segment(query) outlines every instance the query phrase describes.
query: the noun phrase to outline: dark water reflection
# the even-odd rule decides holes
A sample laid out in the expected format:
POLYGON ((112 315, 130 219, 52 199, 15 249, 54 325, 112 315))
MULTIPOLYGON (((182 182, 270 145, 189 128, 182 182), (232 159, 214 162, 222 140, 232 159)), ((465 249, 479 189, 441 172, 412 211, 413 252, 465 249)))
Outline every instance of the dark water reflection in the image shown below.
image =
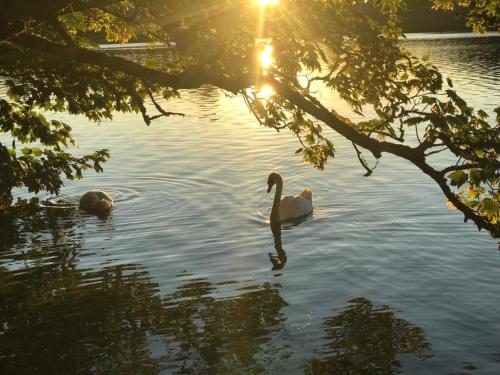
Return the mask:
MULTIPOLYGON (((213 282, 206 278, 196 278, 186 272, 176 276, 182 281, 174 291, 162 297, 158 285, 143 267, 132 264, 105 266, 99 271, 79 267, 84 230, 81 214, 74 209, 47 208, 40 210, 25 210, 12 217, 4 218, 0 232, 3 244, 0 255, 0 370, 6 374, 72 374, 87 373, 110 374, 201 373, 263 373, 270 368, 283 369, 282 364, 297 354, 282 341, 288 336, 284 309, 289 305, 280 294, 280 283, 251 283, 239 288, 237 281, 213 282), (238 286, 238 297, 217 298, 218 291, 227 285, 238 286)), ((304 366, 306 373, 329 373, 333 371, 382 373, 397 365, 397 353, 417 353, 418 358, 424 359, 431 346, 425 339, 422 330, 396 317, 386 306, 376 310, 370 301, 362 298, 350 302, 349 308, 324 322, 327 344, 314 350, 320 355, 307 360, 304 366)), ((279 226, 272 226, 278 260, 286 264, 279 226)))
POLYGON ((146 272, 133 265, 106 267, 98 271, 78 267, 79 257, 84 255, 81 250, 82 232, 80 214, 74 209, 45 209, 40 212, 23 212, 8 225, 9 218, 3 218, 1 233, 2 238, 10 240, 0 254, 0 372, 6 374, 17 373, 34 374, 115 373, 119 370, 131 373, 154 368, 155 363, 150 359, 147 344, 149 330, 161 311, 162 304, 157 292, 157 285, 150 281, 146 272))
POLYGON ((318 358, 312 358, 306 362, 306 373, 313 374, 322 374, 326 373, 337 374, 390 374, 399 372, 401 365, 397 355, 414 353, 418 359, 423 360, 432 357, 431 350, 431 345, 427 340, 422 329, 402 319, 397 318, 388 306, 375 307, 371 301, 364 298, 358 298, 351 301, 349 305, 345 310, 330 318, 325 319, 323 325, 325 330, 327 343, 322 347, 318 358))
POLYGON ((237 369, 252 373, 263 373, 266 363, 282 360, 287 357, 286 351, 272 343, 272 336, 284 330, 282 323, 287 319, 280 309, 288 305, 279 295, 279 287, 266 284, 248 287, 236 298, 216 299, 212 294, 217 292, 217 286, 204 279, 194 279, 181 286, 164 300, 164 309, 158 332, 165 347, 164 354, 160 360, 165 368, 190 373, 229 373, 237 369))

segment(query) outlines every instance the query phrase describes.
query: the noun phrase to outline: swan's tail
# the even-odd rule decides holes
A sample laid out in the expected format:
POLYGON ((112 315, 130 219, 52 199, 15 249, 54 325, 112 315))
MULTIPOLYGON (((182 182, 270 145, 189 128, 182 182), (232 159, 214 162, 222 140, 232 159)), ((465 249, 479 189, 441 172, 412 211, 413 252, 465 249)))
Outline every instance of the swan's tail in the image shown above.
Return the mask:
POLYGON ((312 190, 308 189, 304 189, 302 193, 300 195, 305 198, 311 200, 312 198, 312 190))

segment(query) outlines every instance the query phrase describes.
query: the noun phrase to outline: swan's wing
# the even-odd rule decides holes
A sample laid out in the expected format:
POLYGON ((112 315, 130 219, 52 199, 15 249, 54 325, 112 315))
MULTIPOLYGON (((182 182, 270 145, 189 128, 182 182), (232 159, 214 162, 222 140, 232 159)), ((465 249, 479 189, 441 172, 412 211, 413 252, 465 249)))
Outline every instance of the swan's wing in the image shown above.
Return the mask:
POLYGON ((306 215, 312 211, 312 205, 310 200, 306 200, 303 196, 299 195, 294 196, 287 196, 283 197, 280 203, 280 207, 279 211, 281 220, 285 220, 300 217, 306 215))
POLYGON ((295 199, 298 196, 286 196, 281 199, 280 205, 285 205, 292 204, 295 199))

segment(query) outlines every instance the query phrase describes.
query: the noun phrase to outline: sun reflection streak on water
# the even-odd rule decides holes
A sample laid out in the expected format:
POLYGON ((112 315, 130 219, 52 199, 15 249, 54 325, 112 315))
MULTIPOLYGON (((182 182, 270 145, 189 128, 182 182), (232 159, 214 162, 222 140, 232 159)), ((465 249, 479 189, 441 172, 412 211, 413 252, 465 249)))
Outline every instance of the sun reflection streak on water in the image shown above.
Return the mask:
POLYGON ((263 85, 257 92, 257 98, 262 100, 267 101, 275 95, 275 92, 271 85, 263 85))
POLYGON ((266 70, 267 71, 271 66, 273 62, 272 51, 273 53, 273 47, 270 45, 266 45, 263 49, 260 54, 260 61, 262 69, 266 70))

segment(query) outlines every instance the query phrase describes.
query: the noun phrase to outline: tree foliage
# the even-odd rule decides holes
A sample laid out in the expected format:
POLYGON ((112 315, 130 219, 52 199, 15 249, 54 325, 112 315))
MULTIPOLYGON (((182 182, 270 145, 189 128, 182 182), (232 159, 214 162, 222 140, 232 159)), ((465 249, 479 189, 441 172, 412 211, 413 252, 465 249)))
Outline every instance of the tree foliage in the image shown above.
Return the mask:
POLYGON ((464 8, 468 10, 467 25, 477 32, 484 32, 491 29, 500 31, 500 0, 434 0, 434 8, 440 10, 445 10, 450 11, 459 8, 464 8))
MULTIPOLYGON (((490 122, 485 112, 472 110, 430 61, 415 58, 400 45, 399 11, 403 0, 374 0, 359 2, 336 0, 282 0, 278 6, 259 6, 258 1, 220 0, 55 0, 21 1, 0 1, 0 74, 9 96, 0 98, 0 128, 22 144, 37 142, 37 147, 0 144, 0 204, 5 207, 12 203, 12 188, 25 186, 31 191, 59 192, 64 178, 80 178, 85 169, 99 170, 108 156, 106 149, 80 158, 68 154, 66 147, 74 144, 69 124, 47 119, 48 113, 61 111, 83 115, 95 122, 111 118, 116 111, 140 113, 147 125, 157 117, 177 115, 164 109, 169 99, 179 96, 182 89, 195 88, 208 84, 243 97, 260 124, 277 130, 288 129, 302 144, 297 153, 321 170, 335 154, 334 145, 323 130, 328 126, 351 142, 367 175, 373 173, 362 153, 368 151, 378 160, 385 152, 409 160, 437 183, 450 203, 479 227, 500 235, 499 151, 500 114, 490 122), (96 46, 98 40, 121 43, 136 39, 162 44, 163 64, 147 65, 107 53, 96 46), (316 96, 318 87, 337 93, 357 114, 376 113, 369 120, 356 123, 340 115, 316 96), (447 151, 455 161, 445 168, 433 166, 429 155, 447 151), (146 102, 152 102, 157 113, 148 113, 146 102), (258 58, 263 52, 269 55, 264 65, 258 58), (416 134, 417 142, 406 139, 409 133, 416 134), (266 86, 274 95, 262 97, 266 86), (155 100, 161 92, 165 103, 155 100)), ((498 0, 476 2, 458 1, 458 5, 471 7, 471 17, 479 31, 489 26, 482 19, 498 22, 498 0)), ((450 8, 455 2, 435 0, 435 7, 450 8)))

